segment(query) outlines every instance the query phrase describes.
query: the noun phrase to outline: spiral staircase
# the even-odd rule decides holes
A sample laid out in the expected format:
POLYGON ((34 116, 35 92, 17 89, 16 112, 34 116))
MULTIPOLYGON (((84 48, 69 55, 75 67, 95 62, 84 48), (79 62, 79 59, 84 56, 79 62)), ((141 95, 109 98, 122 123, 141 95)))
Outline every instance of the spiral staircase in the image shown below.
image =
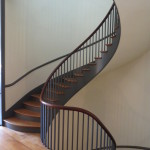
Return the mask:
POLYGON ((98 118, 93 114, 86 110, 80 108, 64 106, 71 97, 76 93, 91 80, 106 66, 113 56, 118 46, 121 32, 120 27, 120 21, 118 11, 114 1, 112 6, 106 16, 100 24, 88 38, 82 43, 60 63, 50 75, 45 84, 42 90, 41 97, 40 96, 41 104, 41 139, 44 145, 49 149, 59 149, 64 150, 77 149, 92 149, 116 149, 116 144, 114 138, 108 130, 98 118))
POLYGON ((86 149, 87 150, 112 149, 116 149, 116 143, 112 135, 100 120, 93 114, 87 110, 81 108, 65 106, 69 99, 96 76, 109 62, 115 53, 117 49, 119 43, 121 31, 120 20, 117 7, 114 1, 112 6, 103 20, 100 24, 87 39, 83 42, 60 63, 54 70, 49 77, 45 83, 43 88, 41 94, 37 93, 31 95, 31 99, 24 102, 22 108, 14 110, 14 116, 4 120, 6 126, 15 130, 27 132, 41 132, 41 140, 44 145, 49 149, 54 150, 70 150, 77 149, 82 150, 86 149))

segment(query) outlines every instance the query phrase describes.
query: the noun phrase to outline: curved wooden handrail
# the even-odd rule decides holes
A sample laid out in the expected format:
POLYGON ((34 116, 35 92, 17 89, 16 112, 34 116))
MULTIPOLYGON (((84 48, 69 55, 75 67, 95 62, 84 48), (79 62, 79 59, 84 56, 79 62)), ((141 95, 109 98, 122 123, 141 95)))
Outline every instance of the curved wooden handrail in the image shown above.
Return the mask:
MULTIPOLYGON (((68 56, 69 56, 70 53, 66 54, 62 56, 58 57, 54 59, 44 63, 30 70, 23 75, 21 76, 17 79, 11 83, 5 85, 5 89, 6 88, 10 87, 16 84, 30 74, 35 71, 39 69, 52 63, 64 58, 68 56)), ((98 43, 98 42, 103 40, 109 37, 111 35, 109 35, 103 38, 96 42, 98 43)), ((92 43, 91 45, 95 44, 96 43, 92 43)), ((78 50, 80 50, 84 49, 82 48, 80 49, 78 50)))
POLYGON ((110 136, 113 142, 114 142, 116 148, 116 143, 114 138, 107 128, 105 126, 99 119, 98 117, 91 112, 82 108, 76 107, 65 106, 57 105, 50 104, 46 102, 42 101, 40 102, 45 105, 50 107, 51 108, 55 108, 61 110, 68 110, 80 112, 85 114, 89 116, 95 120, 104 130, 109 136, 109 138, 110 136))
POLYGON ((45 66, 50 64, 63 58, 69 55, 71 53, 67 53, 69 54, 64 55, 49 61, 42 64, 30 70, 20 77, 11 83, 5 85, 5 89, 6 88, 10 87, 14 85, 30 74, 35 71, 45 66))
POLYGON ((115 3, 114 1, 110 9, 105 17, 100 24, 89 36, 89 37, 84 40, 76 49, 72 52, 61 62, 60 63, 54 70, 50 75, 45 84, 44 85, 44 86, 41 93, 41 99, 42 99, 44 92, 49 80, 51 79, 53 75, 62 64, 73 54, 78 51, 78 50, 83 44, 84 46, 84 42, 85 44, 96 32, 102 25, 105 21, 109 15, 113 8, 115 4, 115 3))

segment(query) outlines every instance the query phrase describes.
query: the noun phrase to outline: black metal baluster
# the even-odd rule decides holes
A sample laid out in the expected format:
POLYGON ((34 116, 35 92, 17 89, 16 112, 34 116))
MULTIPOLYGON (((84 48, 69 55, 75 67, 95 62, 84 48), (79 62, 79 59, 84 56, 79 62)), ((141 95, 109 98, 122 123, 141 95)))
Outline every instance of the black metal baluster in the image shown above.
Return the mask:
POLYGON ((88 115, 87 127, 87 145, 86 143, 87 147, 86 149, 88 150, 88 146, 89 142, 88 144, 89 140, 89 117, 88 115))
POLYGON ((79 113, 78 111, 77 120, 77 141, 76 150, 78 150, 78 146, 79 134, 79 113))
POLYGON ((112 147, 112 142, 110 138, 110 149, 114 149, 112 147))
POLYGON ((44 133, 45 131, 45 139, 44 143, 46 146, 46 118, 47 112, 46 114, 47 106, 45 106, 45 112, 44 119, 45 123, 43 124, 45 124, 44 129, 45 127, 44 133))
POLYGON ((112 16, 111 18, 112 11, 109 16, 110 16, 110 21, 109 19, 110 23, 110 32, 109 37, 111 45, 112 43, 112 37, 111 39, 112 31, 112 26, 111 28, 112 22, 112 16))
MULTIPOLYGON (((80 66, 78 67, 81 67, 81 49, 79 53, 80 53, 80 66)), ((81 48, 82 48, 82 47, 81 46, 81 48)))
MULTIPOLYGON (((96 42, 95 45, 95 57, 98 57, 98 54, 97 49, 98 51, 97 47, 97 43, 96 42)), ((96 33, 95 37, 96 35, 95 41, 97 42, 97 31, 96 33)))
POLYGON ((109 136, 109 142, 108 149, 111 150, 110 144, 111 138, 109 136))
MULTIPOLYGON (((85 47, 82 51, 83 51, 83 67, 85 63, 84 60, 85 54, 84 56, 85 51, 85 47)), ((84 43, 84 45, 85 45, 85 44, 84 43)))
POLYGON ((107 148, 106 149, 108 150, 108 134, 106 135, 107 139, 107 148))
POLYGON ((69 110, 68 110, 67 123, 67 150, 68 150, 69 137, 69 110))
MULTIPOLYGON (((105 24, 104 37, 106 37, 107 33, 106 28, 106 23, 107 19, 104 23, 105 24)), ((104 40, 104 51, 106 51, 106 46, 105 45, 107 41, 106 38, 104 40)))
POLYGON ((70 76, 72 76, 72 70, 71 72, 72 67, 71 69, 72 65, 72 58, 71 60, 72 56, 71 54, 70 59, 70 76))
POLYGON ((101 42, 100 39, 101 39, 100 32, 101 34, 100 29, 102 28, 99 28, 98 37, 99 42, 98 43, 98 57, 100 57, 100 50, 101 52, 100 47, 101 42))
POLYGON ((104 147, 105 149, 105 145, 106 141, 105 142, 106 138, 106 134, 104 130, 104 147))
MULTIPOLYGON (((92 57, 92 61, 93 63, 94 53, 94 45, 92 45, 92 57)), ((94 43, 94 34, 92 37, 92 44, 94 43)))
POLYGON ((51 91, 53 96, 53 99, 55 99, 54 95, 55 96, 53 91, 54 89, 54 74, 52 78, 53 82, 53 86, 52 84, 53 87, 51 91))
MULTIPOLYGON (((104 49, 104 40, 101 41, 101 51, 105 50, 104 49)), ((104 24, 103 22, 102 29, 102 38, 103 40, 103 34, 104 32, 103 31, 104 27, 103 29, 104 24)))
POLYGON ((70 150, 73 150, 73 144, 74 132, 74 111, 72 111, 72 147, 71 145, 72 149, 70 150))
POLYGON ((112 8, 111 15, 111 37, 113 34, 113 10, 112 8))
POLYGON ((45 105, 43 105, 43 145, 45 142, 45 105))
POLYGON ((83 150, 84 146, 83 141, 84 143, 84 114, 83 112, 82 125, 82 150, 83 150))
POLYGON ((111 45, 111 37, 110 39, 111 33, 111 12, 109 16, 108 15, 109 21, 109 42, 111 45))
POLYGON ((47 106, 46 107, 46 117, 45 115, 46 121, 46 134, 47 132, 46 139, 46 146, 48 146, 48 142, 50 141, 48 141, 49 137, 49 127, 47 119, 48 120, 49 119, 48 116, 49 118, 48 114, 48 110, 49 110, 47 106))
POLYGON ((112 34, 113 32, 112 36, 116 35, 113 33, 115 32, 114 29, 114 8, 113 6, 112 15, 112 34))
POLYGON ((59 143, 60 139, 60 110, 58 110, 58 137, 57 135, 58 139, 57 148, 59 150, 59 145, 60 141, 59 143))
POLYGON ((62 92, 62 90, 60 86, 57 86, 60 84, 61 72, 61 65, 58 69, 58 74, 57 79, 56 86, 58 90, 58 92, 62 92))
POLYGON ((41 128, 40 129, 40 137, 43 142, 43 124, 42 126, 43 120, 43 116, 42 118, 43 114, 43 107, 41 102, 40 107, 40 119, 41 117, 40 124, 41 128))
POLYGON ((73 54, 73 71, 74 69, 74 64, 75 58, 75 54, 73 54))
POLYGON ((56 98, 57 89, 58 89, 56 85, 58 78, 57 79, 58 75, 58 68, 55 73, 55 81, 54 85, 55 89, 54 88, 55 96, 56 98))
POLYGON ((102 146, 102 128, 101 126, 100 137, 100 150, 101 150, 102 146))
POLYGON ((117 27, 117 11, 115 6, 115 30, 117 27))
POLYGON ((52 142, 53 136, 52 136, 53 134, 52 130, 53 131, 52 127, 53 129, 53 121, 52 123, 53 119, 53 108, 51 108, 51 110, 50 114, 51 112, 50 116, 51 114, 50 121, 50 137, 51 135, 50 142, 50 147, 52 150, 52 142))
POLYGON ((76 70, 78 67, 78 52, 76 52, 76 70))
POLYGON ((64 111, 63 109, 63 113, 62 126, 62 150, 64 149, 64 111))
POLYGON ((94 134, 93 136, 94 132, 93 134, 94 130, 94 119, 92 119, 92 132, 91 145, 91 150, 93 150, 93 138, 94 134))
POLYGON ((54 150, 55 150, 56 146, 56 109, 54 107, 54 150))
POLYGON ((67 61, 67 77, 69 77, 68 70, 68 58, 67 61))
MULTIPOLYGON (((89 46, 89 64, 91 61, 90 62, 91 53, 91 46, 89 46)), ((89 39, 89 45, 91 45, 91 39, 89 39)))
POLYGON ((87 41, 86 43, 86 66, 87 64, 87 41))
POLYGON ((98 128, 99 130, 98 126, 98 122, 96 128, 97 129, 96 132, 96 150, 98 150, 98 137, 99 132, 98 128))
MULTIPOLYGON (((107 22, 107 37, 109 34, 109 17, 108 15, 107 22)), ((107 39, 107 44, 110 44, 110 41, 108 36, 107 39)))

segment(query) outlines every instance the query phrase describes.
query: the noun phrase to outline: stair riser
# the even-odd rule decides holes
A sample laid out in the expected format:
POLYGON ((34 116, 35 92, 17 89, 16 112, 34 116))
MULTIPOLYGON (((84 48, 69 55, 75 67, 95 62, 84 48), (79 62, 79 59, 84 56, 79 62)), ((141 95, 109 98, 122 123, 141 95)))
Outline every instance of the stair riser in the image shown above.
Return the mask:
POLYGON ((39 101, 38 102, 40 101, 40 98, 34 97, 32 95, 31 100, 39 101))
POLYGON ((40 122, 40 117, 35 117, 22 115, 22 114, 15 113, 15 116, 20 119, 28 121, 39 122, 40 122))
POLYGON ((28 110, 30 110, 36 112, 40 112, 40 107, 36 107, 25 105, 24 104, 24 108, 28 110))

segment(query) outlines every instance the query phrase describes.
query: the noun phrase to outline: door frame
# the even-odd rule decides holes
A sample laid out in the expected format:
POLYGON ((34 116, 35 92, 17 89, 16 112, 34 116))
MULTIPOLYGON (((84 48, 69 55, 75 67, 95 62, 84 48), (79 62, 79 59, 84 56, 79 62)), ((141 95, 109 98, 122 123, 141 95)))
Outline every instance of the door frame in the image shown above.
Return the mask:
POLYGON ((0 0, 1 6, 1 11, 0 9, 1 13, 1 102, 2 118, 2 125, 4 125, 3 118, 4 120, 5 114, 5 0, 0 0))

